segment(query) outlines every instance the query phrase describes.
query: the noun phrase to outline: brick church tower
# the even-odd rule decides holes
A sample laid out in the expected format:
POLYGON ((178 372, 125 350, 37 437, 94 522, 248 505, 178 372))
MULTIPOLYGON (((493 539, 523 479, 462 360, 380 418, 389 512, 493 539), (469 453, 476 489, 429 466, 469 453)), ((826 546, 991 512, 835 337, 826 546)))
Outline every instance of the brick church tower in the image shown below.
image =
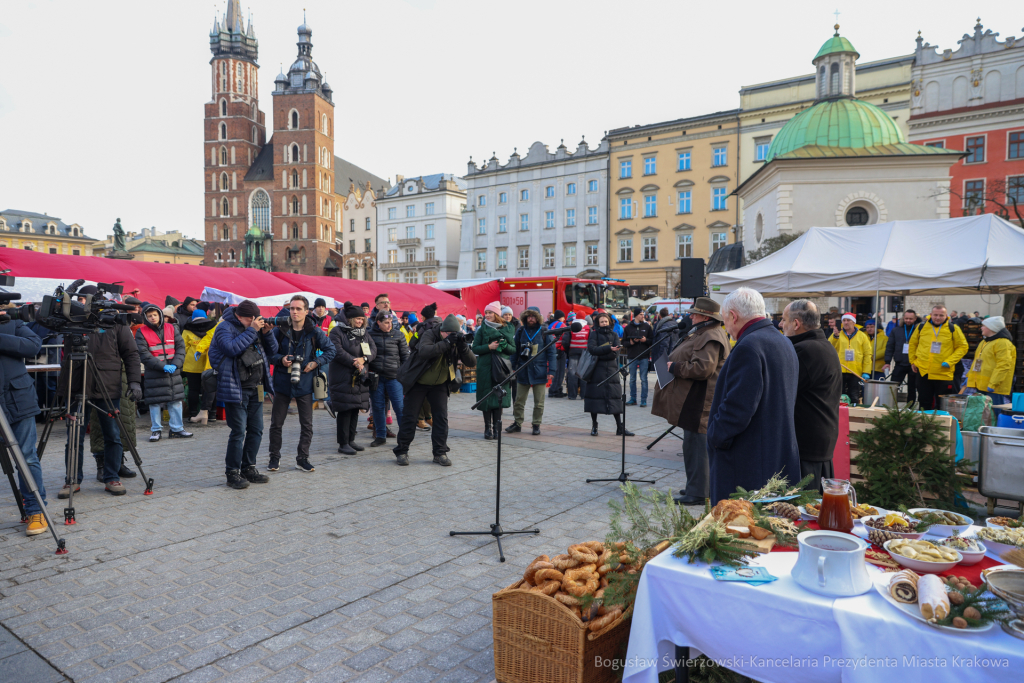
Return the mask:
POLYGON ((237 0, 229 0, 222 23, 216 20, 210 34, 212 100, 205 105, 204 137, 206 214, 205 227, 206 251, 204 263, 213 266, 237 266, 241 261, 249 216, 269 227, 269 196, 258 190, 246 190, 243 180, 266 141, 265 116, 258 108, 258 71, 257 56, 258 46, 251 19, 245 31, 237 0))

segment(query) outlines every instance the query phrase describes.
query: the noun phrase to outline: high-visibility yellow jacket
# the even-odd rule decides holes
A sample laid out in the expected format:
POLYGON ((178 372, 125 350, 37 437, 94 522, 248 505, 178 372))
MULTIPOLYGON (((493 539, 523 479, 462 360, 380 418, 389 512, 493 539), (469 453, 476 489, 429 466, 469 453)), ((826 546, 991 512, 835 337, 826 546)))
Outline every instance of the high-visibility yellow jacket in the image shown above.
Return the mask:
POLYGON ((835 334, 829 335, 829 340, 837 352, 843 373, 858 375, 871 374, 872 361, 871 340, 864 332, 857 330, 851 338, 844 331, 839 330, 838 338, 835 334))
POLYGON ((874 348, 875 357, 874 372, 882 372, 885 364, 885 351, 888 339, 884 332, 878 329, 875 336, 874 341, 875 350, 874 348))
POLYGON ((1016 350, 1012 341, 1003 335, 999 337, 985 339, 979 343, 975 353, 974 359, 968 372, 968 386, 983 391, 988 391, 990 387, 994 393, 1008 396, 1011 392, 1013 376, 1016 359, 1016 350))
POLYGON ((931 323, 929 315, 924 323, 918 326, 911 338, 909 349, 909 357, 911 362, 917 369, 920 376, 930 379, 947 381, 954 379, 954 365, 961 360, 968 351, 968 344, 961 329, 947 320, 937 327, 931 323), (934 352, 932 346, 939 343, 934 352), (947 366, 943 367, 944 362, 947 366))
POLYGON ((208 350, 213 338, 216 326, 212 327, 201 337, 190 330, 185 330, 182 335, 186 350, 182 368, 182 372, 189 373, 201 373, 210 367, 208 361, 208 350), (198 358, 194 355, 198 352, 200 354, 198 358))

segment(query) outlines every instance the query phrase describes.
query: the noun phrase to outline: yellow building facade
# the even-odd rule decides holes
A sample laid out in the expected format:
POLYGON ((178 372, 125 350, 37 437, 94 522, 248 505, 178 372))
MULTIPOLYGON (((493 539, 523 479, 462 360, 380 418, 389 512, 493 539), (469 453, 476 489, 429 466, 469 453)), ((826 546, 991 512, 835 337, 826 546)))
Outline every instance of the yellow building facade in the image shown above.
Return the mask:
POLYGON ((64 255, 90 255, 92 247, 97 241, 85 235, 84 229, 78 223, 66 224, 56 217, 26 211, 9 210, 0 212, 0 248, 24 249, 44 253, 64 255))
POLYGON ((630 295, 642 299, 675 296, 679 280, 680 257, 699 257, 708 260, 715 251, 736 241, 735 229, 740 217, 737 199, 730 196, 740 182, 740 109, 701 116, 613 130, 606 133, 610 148, 609 171, 609 277, 625 280, 629 285, 630 295))

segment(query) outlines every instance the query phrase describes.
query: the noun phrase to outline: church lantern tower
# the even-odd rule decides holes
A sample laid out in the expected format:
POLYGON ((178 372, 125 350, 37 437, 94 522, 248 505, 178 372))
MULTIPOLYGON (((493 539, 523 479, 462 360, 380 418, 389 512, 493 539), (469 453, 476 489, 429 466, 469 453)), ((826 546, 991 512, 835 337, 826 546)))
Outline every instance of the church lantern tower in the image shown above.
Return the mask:
POLYGON ((835 24, 835 34, 824 43, 811 62, 815 66, 816 84, 816 99, 820 100, 844 97, 855 97, 855 62, 860 56, 848 39, 839 35, 839 25, 835 24))

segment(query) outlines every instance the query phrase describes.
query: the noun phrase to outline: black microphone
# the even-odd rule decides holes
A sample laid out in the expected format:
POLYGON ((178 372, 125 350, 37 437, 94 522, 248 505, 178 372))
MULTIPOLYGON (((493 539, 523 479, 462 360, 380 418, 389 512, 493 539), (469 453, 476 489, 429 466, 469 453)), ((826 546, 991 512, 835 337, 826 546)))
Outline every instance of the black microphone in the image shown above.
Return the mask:
POLYGON ((85 284, 85 279, 78 279, 71 283, 71 285, 65 290, 68 295, 74 295, 81 286, 85 284))

